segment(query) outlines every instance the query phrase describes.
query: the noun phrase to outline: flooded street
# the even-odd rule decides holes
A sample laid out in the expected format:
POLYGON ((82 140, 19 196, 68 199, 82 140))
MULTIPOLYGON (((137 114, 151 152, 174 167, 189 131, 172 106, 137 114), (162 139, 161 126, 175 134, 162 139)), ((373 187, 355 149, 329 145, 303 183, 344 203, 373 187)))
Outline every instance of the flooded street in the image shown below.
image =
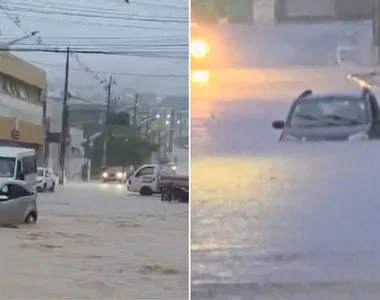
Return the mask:
MULTIPOLYGON (((380 169, 379 142, 313 143, 277 143, 279 134, 270 127, 273 120, 284 119, 292 101, 307 88, 317 92, 349 92, 358 88, 346 78, 348 74, 361 68, 354 66, 327 65, 318 67, 309 66, 292 66, 292 62, 277 68, 252 67, 244 69, 224 69, 214 76, 209 86, 194 88, 192 102, 192 299, 297 300, 332 299, 337 300, 380 299, 380 236, 377 229, 380 225, 380 195, 377 178, 380 169)), ((306 44, 299 52, 308 50, 306 44)), ((320 52, 331 50, 321 48, 320 52)))
POLYGON ((162 203, 157 197, 142 197, 128 193, 124 187, 108 184, 90 183, 92 184, 69 184, 59 188, 55 194, 45 193, 39 195, 39 221, 36 225, 0 229, 0 237, 3 242, 1 259, 4 275, 0 283, 1 299, 188 299, 188 205, 162 203))

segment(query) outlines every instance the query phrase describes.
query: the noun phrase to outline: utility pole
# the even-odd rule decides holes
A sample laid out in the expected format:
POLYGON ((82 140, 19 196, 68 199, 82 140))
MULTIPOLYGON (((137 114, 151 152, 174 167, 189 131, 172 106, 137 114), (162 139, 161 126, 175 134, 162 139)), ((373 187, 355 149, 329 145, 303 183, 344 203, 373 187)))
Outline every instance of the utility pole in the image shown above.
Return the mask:
POLYGON ((133 124, 137 129, 137 120, 138 106, 139 96, 137 92, 135 96, 134 109, 134 113, 133 124))
POLYGON ((111 105, 111 100, 112 86, 113 80, 112 76, 110 76, 109 81, 107 88, 108 92, 107 94, 107 98, 105 116, 104 122, 103 137, 103 153, 102 162, 103 166, 106 166, 107 162, 107 156, 108 146, 109 134, 108 121, 111 105))
POLYGON ((49 145, 47 141, 47 134, 50 130, 50 121, 47 116, 47 86, 46 84, 41 97, 43 111, 42 120, 44 136, 43 153, 43 164, 46 168, 48 166, 49 154, 49 145))
POLYGON ((375 48, 376 60, 379 64, 380 60, 380 0, 374 0, 374 5, 372 22, 373 38, 373 43, 375 48))
POLYGON ((65 77, 63 97, 62 112, 62 117, 61 115, 62 121, 61 127, 60 144, 60 152, 59 161, 61 172, 59 180, 59 184, 64 184, 65 168, 66 150, 66 146, 68 134, 68 116, 69 112, 68 107, 68 100, 69 94, 68 90, 69 76, 70 53, 70 48, 67 46, 66 54, 66 58, 65 77))
POLYGON ((169 130, 168 143, 168 152, 172 153, 173 151, 173 141, 174 131, 175 115, 175 111, 172 109, 170 112, 169 130))
MULTIPOLYGON (((150 122, 149 120, 146 124, 145 131, 145 137, 148 142, 150 141, 149 136, 150 126, 150 122)), ((151 114, 150 109, 148 106, 147 113, 147 118, 151 118, 151 114)))

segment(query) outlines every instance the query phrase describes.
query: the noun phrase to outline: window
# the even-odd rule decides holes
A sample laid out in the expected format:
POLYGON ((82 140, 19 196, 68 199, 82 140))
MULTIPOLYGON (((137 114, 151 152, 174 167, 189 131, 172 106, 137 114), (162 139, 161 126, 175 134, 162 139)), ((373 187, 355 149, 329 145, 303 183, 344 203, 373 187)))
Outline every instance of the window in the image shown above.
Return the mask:
POLYGON ((155 167, 146 167, 142 169, 136 174, 136 178, 137 177, 148 175, 153 175, 155 170, 155 167))
POLYGON ((11 178, 14 176, 15 164, 16 161, 15 158, 9 157, 0 157, 0 177, 7 177, 11 178))
POLYGON ((22 164, 18 159, 17 163, 16 172, 16 176, 15 176, 17 180, 24 180, 24 176, 23 171, 22 164))
POLYGON ((26 156, 28 157, 23 157, 22 160, 23 170, 25 175, 33 173, 37 173, 37 169, 36 158, 35 156, 26 156))
POLYGON ((17 184, 10 184, 8 185, 9 199, 15 199, 28 196, 32 194, 26 189, 22 186, 17 184))

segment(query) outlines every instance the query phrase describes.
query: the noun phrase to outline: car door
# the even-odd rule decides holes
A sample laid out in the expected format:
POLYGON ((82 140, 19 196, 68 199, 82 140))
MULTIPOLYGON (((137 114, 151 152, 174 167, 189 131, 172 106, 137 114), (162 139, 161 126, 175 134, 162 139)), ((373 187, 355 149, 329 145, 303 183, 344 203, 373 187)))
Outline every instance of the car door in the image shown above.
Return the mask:
POLYGON ((139 170, 136 173, 131 179, 131 190, 134 191, 140 191, 141 187, 146 183, 148 177, 152 178, 154 171, 154 167, 150 166, 146 166, 148 167, 143 167, 139 170))
POLYGON ((33 193, 21 184, 13 183, 8 185, 9 195, 9 206, 8 211, 9 209, 10 219, 11 223, 20 223, 24 222, 26 216, 32 204, 33 200, 33 193))

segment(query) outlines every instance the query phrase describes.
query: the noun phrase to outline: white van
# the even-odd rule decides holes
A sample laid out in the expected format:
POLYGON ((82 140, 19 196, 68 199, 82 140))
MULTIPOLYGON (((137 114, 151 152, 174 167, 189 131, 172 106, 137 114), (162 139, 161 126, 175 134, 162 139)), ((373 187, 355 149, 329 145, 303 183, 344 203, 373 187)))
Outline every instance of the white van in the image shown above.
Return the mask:
POLYGON ((137 192, 143 195, 151 195, 158 192, 158 185, 159 169, 158 165, 143 165, 135 171, 128 181, 128 190, 133 192, 137 192))
POLYGON ((137 192, 141 194, 147 196, 159 193, 159 181, 160 175, 177 175, 176 169, 176 165, 163 165, 165 166, 157 165, 143 165, 134 172, 133 175, 129 177, 128 182, 128 190, 133 192, 137 192))
POLYGON ((33 149, 13 147, 0 147, 0 179, 11 179, 24 181, 31 192, 35 192, 37 184, 37 172, 36 151, 33 149))

